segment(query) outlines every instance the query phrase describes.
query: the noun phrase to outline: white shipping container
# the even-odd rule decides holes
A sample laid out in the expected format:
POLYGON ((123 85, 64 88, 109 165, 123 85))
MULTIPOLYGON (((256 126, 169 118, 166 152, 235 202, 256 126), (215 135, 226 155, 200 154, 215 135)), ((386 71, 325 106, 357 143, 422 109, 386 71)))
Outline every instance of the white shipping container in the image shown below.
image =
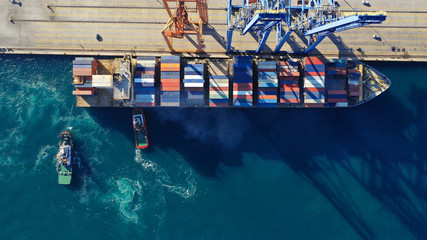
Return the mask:
POLYGON ((184 83, 184 87, 203 87, 204 85, 204 83, 184 83))
POLYGON ((233 91, 233 95, 236 95, 234 96, 239 95, 252 95, 253 93, 253 91, 233 91))
POLYGON ((211 81, 210 86, 211 87, 229 87, 229 83, 228 82, 226 83, 212 83, 211 81))
POLYGON ((203 76, 201 75, 185 75, 184 78, 187 79, 198 79, 203 80, 203 76))
POLYGON ((325 103, 325 100, 323 99, 305 99, 304 102, 307 103, 325 103))
POLYGON ((93 75, 92 78, 92 85, 93 87, 102 88, 112 88, 113 86, 113 76, 111 75, 93 75))

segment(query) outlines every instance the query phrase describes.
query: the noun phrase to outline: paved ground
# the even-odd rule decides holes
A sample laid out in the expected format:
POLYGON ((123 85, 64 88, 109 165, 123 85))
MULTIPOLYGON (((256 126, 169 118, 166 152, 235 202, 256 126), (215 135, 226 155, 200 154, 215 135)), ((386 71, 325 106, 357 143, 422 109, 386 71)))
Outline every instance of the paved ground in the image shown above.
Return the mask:
MULTIPOLYGON (((160 32, 169 18, 160 0, 20 0, 3 0, 0 4, 0 51, 8 53, 56 54, 121 55, 132 51, 140 55, 160 55, 169 54, 169 50, 160 32), (96 39, 96 33, 101 36, 101 41, 96 39)), ((343 57, 385 60, 427 61, 427 1, 423 0, 404 1, 392 0, 370 0, 371 7, 364 6, 359 0, 343 0, 339 1, 342 11, 352 11, 356 8, 360 11, 373 11, 384 10, 388 12, 388 20, 382 24, 355 29, 328 36, 319 46, 316 53, 322 54, 328 57, 343 57), (374 34, 382 36, 382 41, 378 41, 372 38, 374 34)), ((208 0, 209 12, 209 25, 205 26, 203 30, 205 39, 204 50, 212 56, 224 57, 226 38, 226 0, 208 0)), ((238 50, 255 49, 257 45, 256 37, 250 35, 242 36, 235 32, 233 40, 233 47, 238 50)), ((299 36, 293 35, 289 44, 284 45, 283 50, 298 50, 305 45, 299 36)), ((174 45, 186 49, 194 49, 195 37, 190 38, 176 41, 174 45)), ((275 33, 271 33, 266 50, 275 48, 275 33)))

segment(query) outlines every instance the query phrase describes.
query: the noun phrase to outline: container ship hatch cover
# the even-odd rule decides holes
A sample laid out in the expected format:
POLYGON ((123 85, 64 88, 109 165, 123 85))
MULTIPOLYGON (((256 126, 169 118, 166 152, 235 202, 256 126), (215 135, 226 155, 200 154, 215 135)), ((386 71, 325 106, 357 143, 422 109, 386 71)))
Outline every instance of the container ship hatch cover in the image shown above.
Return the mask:
POLYGON ((275 59, 264 59, 252 57, 238 57, 223 59, 207 58, 189 58, 173 56, 152 56, 135 58, 127 57, 120 59, 97 59, 93 57, 76 57, 73 63, 74 88, 73 93, 76 97, 76 105, 80 107, 202 107, 222 107, 249 108, 253 107, 288 108, 336 108, 357 106, 367 102, 381 94, 390 87, 391 81, 383 74, 364 63, 355 60, 337 59, 328 59, 310 56, 298 59, 287 59, 279 57, 275 59))

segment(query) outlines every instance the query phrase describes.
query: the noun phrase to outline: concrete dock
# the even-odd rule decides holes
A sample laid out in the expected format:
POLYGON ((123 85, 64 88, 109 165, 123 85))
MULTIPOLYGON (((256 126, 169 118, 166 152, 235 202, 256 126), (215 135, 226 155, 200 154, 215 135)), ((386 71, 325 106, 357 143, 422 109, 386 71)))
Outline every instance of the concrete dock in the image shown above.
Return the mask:
MULTIPOLYGON (((157 56, 171 54, 161 33, 169 17, 160 0, 31 0, 5 0, 0 3, 0 53, 9 54, 110 55, 120 56, 127 52, 141 56, 146 55, 157 56)), ((370 6, 364 6, 360 0, 339 0, 342 12, 350 12, 356 9, 361 12, 372 12, 383 10, 387 12, 387 20, 379 25, 372 25, 329 35, 312 54, 320 54, 326 57, 346 57, 354 59, 374 60, 427 61, 427 1, 423 0, 406 1, 390 0, 370 0, 370 6), (380 35, 381 41, 374 39, 372 35, 380 35)), ((208 0, 209 23, 203 27, 205 56, 225 57, 227 6, 227 0, 208 0)), ((237 50, 254 50, 257 45, 256 37, 249 34, 242 36, 235 31, 232 46, 237 50)), ((293 34, 291 40, 281 49, 286 51, 300 50, 305 46, 304 37, 293 34)), ((174 41, 174 45, 189 49, 195 49, 196 38, 190 37, 174 41)), ((264 50, 275 49, 275 35, 273 31, 264 50)), ((189 53, 183 56, 197 56, 189 53)))

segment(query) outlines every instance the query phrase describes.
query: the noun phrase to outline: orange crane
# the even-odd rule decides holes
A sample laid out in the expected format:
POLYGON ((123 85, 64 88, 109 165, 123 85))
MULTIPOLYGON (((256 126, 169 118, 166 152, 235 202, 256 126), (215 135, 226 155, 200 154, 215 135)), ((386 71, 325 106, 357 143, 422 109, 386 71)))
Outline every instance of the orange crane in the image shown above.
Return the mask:
POLYGON ((208 24, 208 13, 207 4, 206 0, 162 0, 166 10, 169 16, 169 20, 164 28, 161 32, 171 52, 197 52, 195 53, 203 52, 202 46, 203 44, 203 24, 208 24), (183 39, 185 34, 192 35, 196 35, 198 44, 197 46, 197 50, 181 49, 175 49, 173 46, 173 38, 183 39), (195 3, 195 12, 199 12, 198 20, 194 21, 190 18, 186 3, 195 3), (176 6, 174 14, 172 13, 170 8, 168 2, 176 2, 176 6))

